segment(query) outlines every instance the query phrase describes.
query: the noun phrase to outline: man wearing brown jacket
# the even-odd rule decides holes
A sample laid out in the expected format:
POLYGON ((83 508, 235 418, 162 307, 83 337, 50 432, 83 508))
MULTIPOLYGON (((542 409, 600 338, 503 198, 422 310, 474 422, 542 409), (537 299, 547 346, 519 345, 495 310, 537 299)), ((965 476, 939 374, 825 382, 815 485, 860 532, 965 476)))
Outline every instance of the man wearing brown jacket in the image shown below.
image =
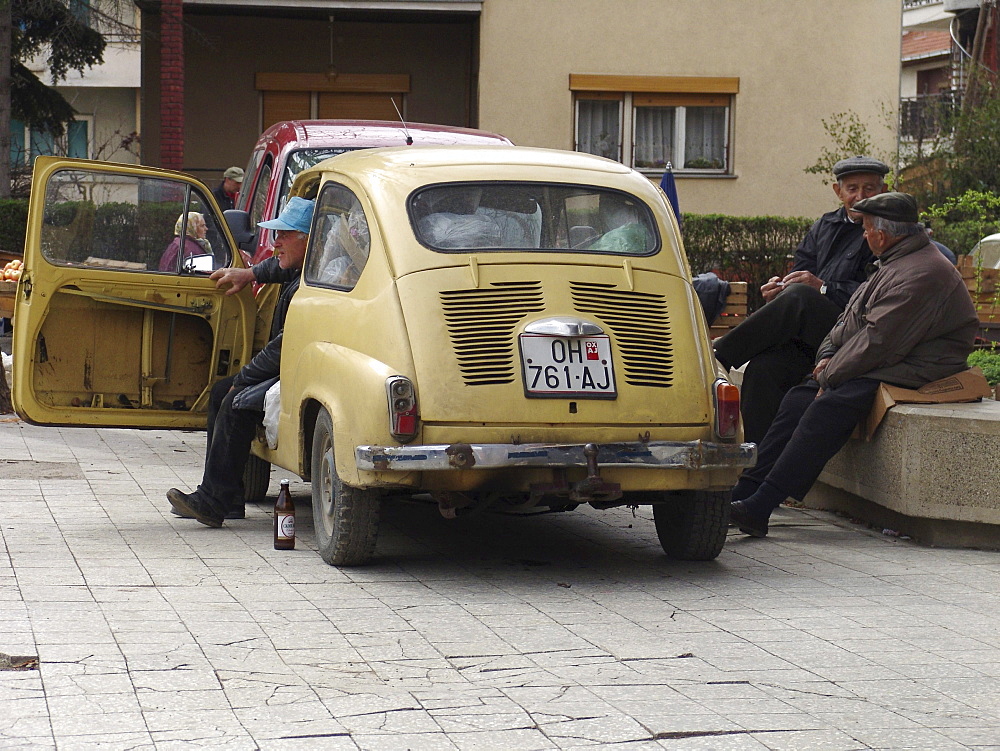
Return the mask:
POLYGON ((759 446, 757 466, 744 472, 732 492, 731 519, 744 533, 761 538, 767 535, 769 515, 789 496, 801 501, 831 457, 846 443, 858 422, 868 414, 881 381, 913 389, 966 369, 966 360, 973 346, 978 320, 970 295, 955 267, 937 250, 918 221, 917 201, 904 193, 885 193, 857 202, 852 209, 863 215, 864 233, 879 268, 857 289, 818 351, 817 363, 810 377, 787 393, 771 426, 759 446))

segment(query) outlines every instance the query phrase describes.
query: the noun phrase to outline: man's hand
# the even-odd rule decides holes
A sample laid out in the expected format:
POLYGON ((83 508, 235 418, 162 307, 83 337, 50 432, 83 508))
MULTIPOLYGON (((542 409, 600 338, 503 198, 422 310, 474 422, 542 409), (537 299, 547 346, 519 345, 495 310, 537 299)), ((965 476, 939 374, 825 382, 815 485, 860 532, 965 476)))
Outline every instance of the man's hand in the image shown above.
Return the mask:
MULTIPOLYGON (((827 368, 831 358, 827 357, 822 359, 817 363, 812 372, 812 378, 818 381, 818 378, 821 372, 827 368)), ((824 392, 823 388, 820 388, 816 395, 816 399, 824 392)))
POLYGON ((761 292, 765 302, 769 302, 777 296, 784 288, 784 284, 780 277, 774 276, 769 279, 765 284, 761 286, 761 292))
POLYGON ((211 279, 216 280, 216 287, 219 288, 229 285, 230 287, 224 294, 231 295, 237 293, 248 284, 253 283, 256 279, 251 269, 231 268, 224 268, 214 271, 210 276, 211 279))
POLYGON ((799 283, 806 284, 818 290, 823 286, 824 282, 809 271, 796 271, 789 274, 782 279, 783 284, 787 285, 795 283, 799 283))

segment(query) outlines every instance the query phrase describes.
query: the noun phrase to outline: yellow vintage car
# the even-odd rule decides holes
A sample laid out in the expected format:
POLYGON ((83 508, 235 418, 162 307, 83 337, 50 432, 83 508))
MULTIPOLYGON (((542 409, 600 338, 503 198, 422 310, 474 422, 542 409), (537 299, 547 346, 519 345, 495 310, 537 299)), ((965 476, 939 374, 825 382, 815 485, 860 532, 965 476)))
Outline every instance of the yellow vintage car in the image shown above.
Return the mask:
MULTIPOLYGON (((381 502, 405 492, 434 503, 446 518, 482 510, 517 513, 652 504, 656 530, 666 555, 687 560, 712 560, 723 548, 728 522, 727 490, 755 459, 755 445, 742 442, 738 390, 724 379, 715 360, 674 217, 661 190, 622 164, 578 153, 508 146, 430 147, 368 149, 335 156, 299 174, 291 193, 317 200, 301 284, 287 314, 281 360, 280 401, 256 445, 250 491, 274 464, 311 482, 317 549, 331 565, 361 565, 374 555, 381 502)), ((227 297, 206 276, 214 268, 243 261, 208 189, 190 176, 143 167, 39 157, 35 165, 24 273, 16 304, 14 401, 21 417, 37 424, 179 428, 204 427, 210 387, 248 362, 266 311, 258 311, 249 289, 227 297), (173 231, 194 211, 206 220, 201 249, 163 261, 173 231)))

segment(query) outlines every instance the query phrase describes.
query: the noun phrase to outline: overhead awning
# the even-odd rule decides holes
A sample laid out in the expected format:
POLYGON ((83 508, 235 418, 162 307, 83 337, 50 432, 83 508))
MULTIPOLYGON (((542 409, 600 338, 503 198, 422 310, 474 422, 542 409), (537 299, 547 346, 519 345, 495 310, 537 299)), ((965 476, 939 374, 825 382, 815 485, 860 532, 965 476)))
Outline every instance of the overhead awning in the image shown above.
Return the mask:
POLYGON ((383 11, 416 12, 481 13, 483 0, 184 0, 184 6, 212 6, 220 8, 238 9, 251 7, 286 8, 331 11, 383 11))
POLYGON ((944 11, 942 5, 938 4, 922 8, 907 9, 904 15, 904 31, 948 30, 952 21, 955 17, 955 13, 944 11))

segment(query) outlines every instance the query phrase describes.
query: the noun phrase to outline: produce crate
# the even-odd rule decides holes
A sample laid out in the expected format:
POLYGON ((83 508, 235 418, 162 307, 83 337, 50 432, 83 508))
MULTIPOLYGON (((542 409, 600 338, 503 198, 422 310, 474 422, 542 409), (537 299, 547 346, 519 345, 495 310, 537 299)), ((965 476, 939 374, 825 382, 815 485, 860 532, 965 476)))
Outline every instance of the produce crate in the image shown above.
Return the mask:
POLYGON ((725 307, 710 327, 710 335, 712 339, 725 335, 730 329, 734 328, 746 319, 748 308, 748 287, 746 282, 730 282, 729 291, 725 307))
POLYGON ((10 261, 16 259, 23 260, 23 254, 20 252, 14 252, 0 249, 0 269, 10 261))
POLYGON ((13 281, 0 281, 0 318, 12 318, 14 311, 14 305, 17 282, 13 281))
POLYGON ((958 268, 976 307, 979 318, 982 323, 1000 323, 1000 270, 988 268, 977 268, 974 259, 964 254, 958 258, 958 268))

